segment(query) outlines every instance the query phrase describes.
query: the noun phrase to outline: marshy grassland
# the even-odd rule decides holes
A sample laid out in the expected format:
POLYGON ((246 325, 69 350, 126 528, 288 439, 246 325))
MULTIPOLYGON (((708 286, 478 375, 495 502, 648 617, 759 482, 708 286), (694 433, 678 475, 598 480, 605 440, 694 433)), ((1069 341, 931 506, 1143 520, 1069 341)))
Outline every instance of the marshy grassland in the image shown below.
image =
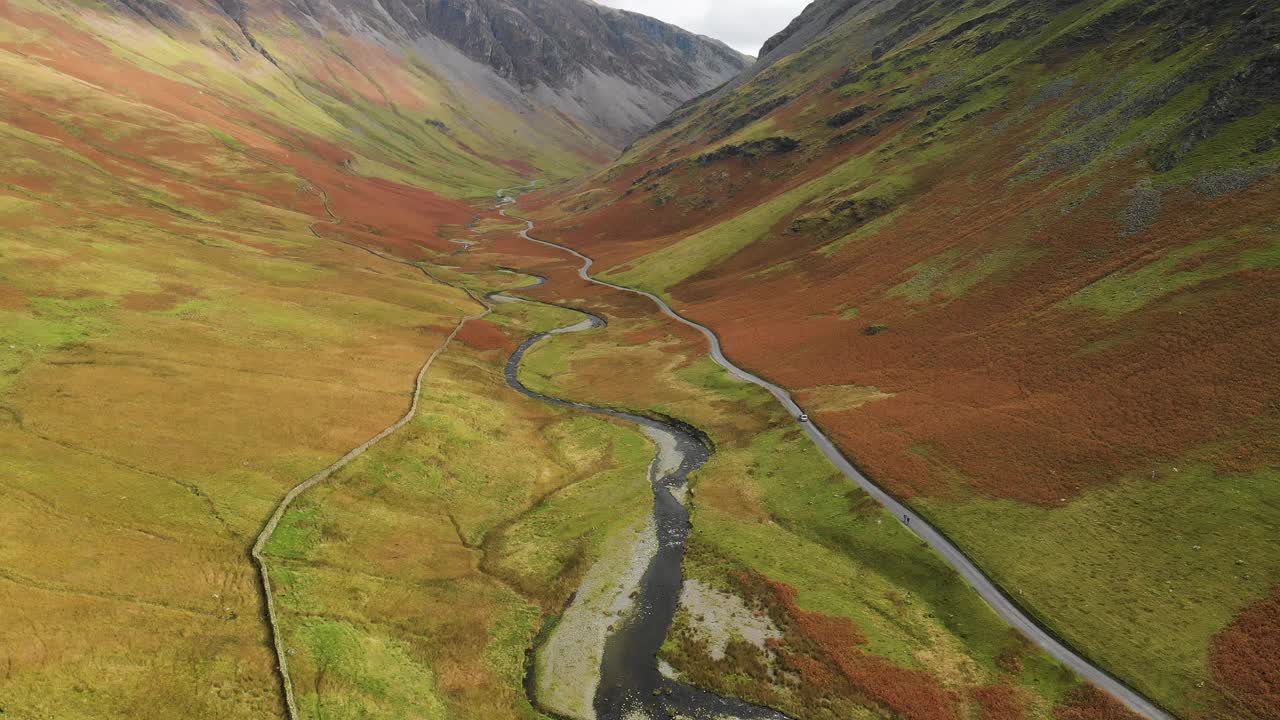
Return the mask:
POLYGON ((1195 706, 1207 700, 1194 689, 1203 688, 1215 647, 1215 636, 1241 612, 1230 598, 1243 590, 1256 597, 1267 597, 1280 573, 1280 557, 1275 552, 1271 508, 1280 507, 1280 476, 1270 471, 1223 475, 1204 464, 1191 462, 1162 466, 1155 477, 1129 478, 1115 485, 1092 491, 1061 508, 1039 508, 1006 501, 976 498, 944 505, 932 500, 919 503, 933 521, 974 552, 975 559, 1037 616, 1063 628, 1066 639, 1106 666, 1126 668, 1138 688, 1150 696, 1176 698, 1178 706, 1195 706), (998 542, 1024 525, 1037 527, 1037 533, 1014 542, 998 542), (1075 542, 1072 553, 1054 552, 1068 542, 1075 542), (1224 542, 1224 524, 1230 524, 1233 542, 1224 542), (1121 614, 1107 610, 1115 603, 1127 609, 1121 614), (1146 660, 1155 654, 1163 660, 1157 667, 1146 660), (1154 620, 1135 624, 1133 615, 1154 620))

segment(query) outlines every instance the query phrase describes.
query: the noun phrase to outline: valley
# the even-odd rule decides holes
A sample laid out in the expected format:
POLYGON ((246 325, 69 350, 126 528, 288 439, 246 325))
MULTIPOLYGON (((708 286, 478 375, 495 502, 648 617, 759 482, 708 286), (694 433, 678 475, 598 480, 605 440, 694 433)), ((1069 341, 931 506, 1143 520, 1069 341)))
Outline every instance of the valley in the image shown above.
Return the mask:
MULTIPOLYGON (((678 314, 664 301, 655 295, 596 280, 589 275, 594 260, 580 253, 563 248, 584 262, 578 273, 584 280, 646 297, 657 305, 663 314, 696 330, 707 339, 711 358, 734 378, 767 390, 800 425, 816 447, 839 472, 887 510, 909 530, 920 536, 931 549, 939 554, 946 564, 964 578, 1000 616, 1034 644, 1081 676, 1122 700, 1147 718, 1167 718, 1159 708, 1062 643, 1028 615, 949 539, 920 516, 870 480, 852 464, 823 431, 819 429, 787 391, 740 368, 724 356, 720 340, 713 331, 678 314)), ((530 236, 534 223, 522 235, 535 242, 540 242, 530 236)))
POLYGON ((816 0, 750 58, 718 41, 642 15, 581 0, 321 0, 0 0, 0 687, 0 716, 25 720, 318 719, 1271 720, 1280 716, 1280 373, 1276 335, 1280 194, 1280 11, 1266 3, 1111 0, 816 0))

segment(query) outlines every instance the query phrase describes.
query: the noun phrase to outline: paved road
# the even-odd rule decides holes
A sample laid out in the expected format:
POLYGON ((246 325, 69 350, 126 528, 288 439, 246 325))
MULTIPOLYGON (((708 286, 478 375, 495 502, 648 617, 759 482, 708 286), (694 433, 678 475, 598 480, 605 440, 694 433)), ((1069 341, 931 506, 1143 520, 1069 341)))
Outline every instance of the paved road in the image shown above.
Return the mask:
MULTIPOLYGON (((842 473, 897 516, 906 526, 934 549, 951 567, 955 569, 1004 620, 1024 634, 1028 639, 1082 677, 1114 696, 1135 712, 1149 720, 1174 720, 1171 716, 1138 692, 1130 688, 1067 646, 1037 623, 1001 589, 956 545, 924 519, 870 480, 849 461, 830 439, 814 422, 801 424, 817 447, 842 473)), ((661 298, 651 293, 613 284, 591 277, 592 258, 571 248, 533 237, 534 222, 526 221, 526 228, 520 235, 527 240, 567 252, 583 261, 578 274, 589 282, 649 298, 667 316, 702 333, 708 341, 712 358, 736 378, 765 388, 798 420, 801 410, 788 391, 737 366, 724 356, 719 338, 712 330, 677 313, 661 298)))

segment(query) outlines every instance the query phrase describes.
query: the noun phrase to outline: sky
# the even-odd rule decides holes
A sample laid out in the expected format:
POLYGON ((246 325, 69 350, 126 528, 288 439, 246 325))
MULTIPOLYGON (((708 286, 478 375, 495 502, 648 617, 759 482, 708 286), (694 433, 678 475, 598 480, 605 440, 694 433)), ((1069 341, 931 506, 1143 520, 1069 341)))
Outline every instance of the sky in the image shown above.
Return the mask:
POLYGON ((601 4, 642 13, 676 25, 691 31, 718 39, 747 54, 756 55, 766 39, 784 28, 811 0, 595 0, 601 4))

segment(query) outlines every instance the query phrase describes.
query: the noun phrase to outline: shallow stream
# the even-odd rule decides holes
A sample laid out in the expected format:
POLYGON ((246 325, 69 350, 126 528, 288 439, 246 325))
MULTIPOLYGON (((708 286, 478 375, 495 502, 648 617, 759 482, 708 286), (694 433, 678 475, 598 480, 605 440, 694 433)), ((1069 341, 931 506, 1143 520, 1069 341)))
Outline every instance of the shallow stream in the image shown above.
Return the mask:
MULTIPOLYGON (((519 380, 519 368, 529 349, 556 335, 588 331, 605 326, 605 321, 589 314, 583 322, 528 338, 510 358, 504 371, 508 385, 524 395, 553 405, 615 418, 640 426, 655 442, 659 451, 648 472, 654 498, 652 520, 642 532, 656 532, 656 543, 637 539, 636 550, 648 554, 647 565, 633 590, 635 600, 620 622, 610 628, 605 641, 592 705, 597 720, 658 720, 730 718, 745 720, 786 720, 781 713, 699 690, 661 675, 656 656, 670 629, 678 604, 683 583, 682 567, 690 526, 689 513, 684 503, 689 475, 704 465, 713 453, 709 442, 694 428, 674 420, 663 420, 548 396, 529 389, 519 380)), ((593 678, 557 678, 558 683, 589 683, 593 678)), ((540 685, 536 680, 528 684, 535 691, 540 685)), ((543 705, 535 696, 534 704, 543 705)))

